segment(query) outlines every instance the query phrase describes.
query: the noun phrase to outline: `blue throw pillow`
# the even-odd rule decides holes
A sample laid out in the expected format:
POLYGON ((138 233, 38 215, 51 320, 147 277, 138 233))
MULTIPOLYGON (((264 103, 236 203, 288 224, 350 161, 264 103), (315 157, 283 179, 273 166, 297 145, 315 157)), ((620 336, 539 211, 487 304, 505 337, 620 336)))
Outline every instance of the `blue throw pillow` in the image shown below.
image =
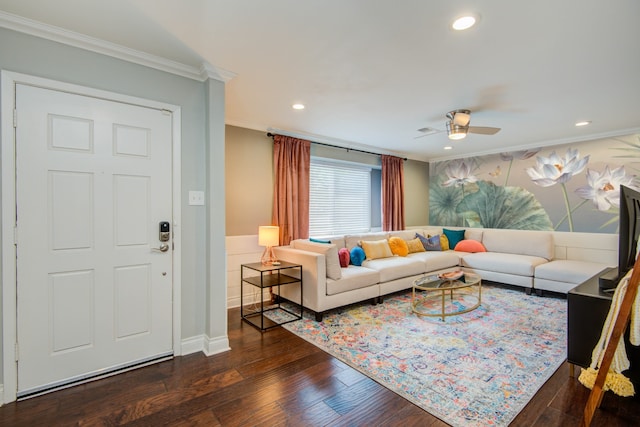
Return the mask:
POLYGON ((309 241, 312 242, 326 244, 331 244, 331 241, 329 240, 324 240, 312 238, 310 238, 309 241))
POLYGON ((416 232, 416 237, 420 239, 426 251, 442 251, 440 240, 440 235, 430 236, 432 237, 427 238, 417 233, 416 232))
POLYGON ((464 240, 464 238, 465 230, 455 230, 443 229, 443 234, 448 238, 449 242, 449 246, 452 250, 460 241, 464 240))
POLYGON ((356 266, 361 266, 365 258, 365 254, 364 250, 360 247, 359 246, 355 246, 350 252, 350 263, 356 266))

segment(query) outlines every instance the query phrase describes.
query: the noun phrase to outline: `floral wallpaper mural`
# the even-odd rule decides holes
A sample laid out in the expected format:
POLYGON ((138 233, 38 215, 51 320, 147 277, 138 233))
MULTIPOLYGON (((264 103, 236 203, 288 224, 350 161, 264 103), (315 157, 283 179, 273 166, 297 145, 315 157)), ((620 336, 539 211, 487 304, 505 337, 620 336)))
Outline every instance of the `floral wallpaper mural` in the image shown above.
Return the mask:
POLYGON ((640 190, 640 134, 534 149, 506 152, 498 154, 430 163, 430 223, 434 225, 450 226, 613 233, 617 233, 620 199, 620 184, 640 190))

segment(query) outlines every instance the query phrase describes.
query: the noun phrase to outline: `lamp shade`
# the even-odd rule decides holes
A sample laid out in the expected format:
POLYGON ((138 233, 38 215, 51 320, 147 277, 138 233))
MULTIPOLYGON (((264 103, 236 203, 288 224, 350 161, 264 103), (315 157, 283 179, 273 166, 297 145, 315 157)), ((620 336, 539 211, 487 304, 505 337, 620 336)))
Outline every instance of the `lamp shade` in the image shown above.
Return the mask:
POLYGON ((264 246, 268 247, 277 246, 279 245, 279 226, 259 226, 258 243, 260 246, 264 246))

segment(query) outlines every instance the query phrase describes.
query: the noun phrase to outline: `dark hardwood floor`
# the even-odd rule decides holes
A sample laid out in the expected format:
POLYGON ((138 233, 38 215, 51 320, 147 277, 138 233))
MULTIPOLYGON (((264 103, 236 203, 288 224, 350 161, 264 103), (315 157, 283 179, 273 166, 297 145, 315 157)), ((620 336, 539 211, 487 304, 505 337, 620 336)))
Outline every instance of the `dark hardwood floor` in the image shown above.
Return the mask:
MULTIPOLYGON (((229 314, 229 335, 231 351, 209 357, 197 353, 30 399, 5 405, 0 408, 0 426, 7 426, 138 425, 145 426, 326 426, 444 426, 448 425, 281 327, 262 333, 240 321, 239 309, 230 309, 229 314)), ((578 426, 589 392, 576 379, 569 376, 569 368, 565 362, 513 422, 513 426, 578 426)), ((619 397, 607 392, 591 426, 640 426, 640 400, 619 397)))

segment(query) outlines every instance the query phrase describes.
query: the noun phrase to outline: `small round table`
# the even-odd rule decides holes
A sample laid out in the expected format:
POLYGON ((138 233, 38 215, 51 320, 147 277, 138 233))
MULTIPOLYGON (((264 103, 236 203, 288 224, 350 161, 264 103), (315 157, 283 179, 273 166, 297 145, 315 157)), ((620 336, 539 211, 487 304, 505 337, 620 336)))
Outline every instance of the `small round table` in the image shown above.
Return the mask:
POLYGON ((482 285, 480 276, 473 273, 463 273, 462 276, 456 279, 442 278, 437 275, 424 276, 414 281, 413 285, 411 301, 411 307, 413 312, 420 316, 441 317, 444 322, 445 317, 469 312, 478 308, 481 304, 482 285), (468 307, 457 308, 453 303, 448 311, 446 305, 446 299, 447 293, 450 301, 454 302, 454 296, 469 296, 477 299, 475 304, 468 307), (441 300, 440 311, 425 308, 430 302, 433 307, 433 302, 439 297, 441 300), (467 292, 458 292, 463 289, 471 289, 477 286, 477 295, 467 292), (422 291, 422 295, 416 294, 416 291, 422 291))

